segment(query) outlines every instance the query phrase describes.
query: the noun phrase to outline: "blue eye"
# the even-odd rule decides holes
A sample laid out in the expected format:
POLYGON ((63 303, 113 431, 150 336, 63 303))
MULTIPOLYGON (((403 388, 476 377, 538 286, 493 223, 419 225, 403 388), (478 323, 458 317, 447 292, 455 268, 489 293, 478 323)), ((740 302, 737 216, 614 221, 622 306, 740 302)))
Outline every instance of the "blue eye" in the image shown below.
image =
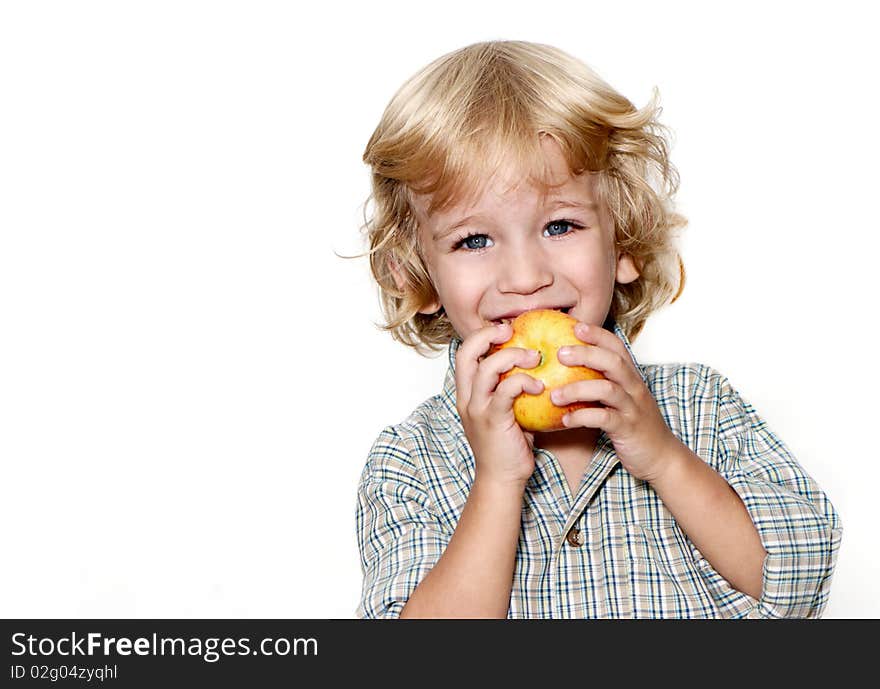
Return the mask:
POLYGON ((558 220, 548 223, 544 232, 544 236, 560 236, 568 233, 570 229, 582 229, 582 226, 567 220, 558 220), (557 230, 562 227, 561 231, 557 230))
POLYGON ((464 248, 470 250, 478 250, 486 248, 491 245, 491 240, 486 234, 472 234, 460 240, 455 246, 455 248, 464 248))

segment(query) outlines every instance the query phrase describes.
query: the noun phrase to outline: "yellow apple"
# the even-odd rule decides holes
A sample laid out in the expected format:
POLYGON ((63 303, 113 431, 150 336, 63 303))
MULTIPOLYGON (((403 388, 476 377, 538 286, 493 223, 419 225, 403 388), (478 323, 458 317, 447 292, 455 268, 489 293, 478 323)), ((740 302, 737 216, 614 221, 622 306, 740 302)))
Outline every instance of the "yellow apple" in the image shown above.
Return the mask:
POLYGON ((514 368, 501 375, 501 380, 516 373, 523 372, 544 383, 544 390, 538 395, 522 393, 514 401, 513 410, 516 421, 525 431, 544 432, 564 429, 562 418, 565 414, 581 408, 602 406, 596 402, 580 402, 565 406, 557 406, 550 400, 550 392, 554 389, 576 381, 605 378, 600 372, 583 366, 567 366, 559 361, 557 354, 559 348, 568 345, 586 345, 574 335, 576 319, 560 311, 541 309, 522 313, 512 321, 513 335, 508 341, 491 347, 489 355, 511 346, 537 350, 542 355, 539 364, 533 369, 514 368))

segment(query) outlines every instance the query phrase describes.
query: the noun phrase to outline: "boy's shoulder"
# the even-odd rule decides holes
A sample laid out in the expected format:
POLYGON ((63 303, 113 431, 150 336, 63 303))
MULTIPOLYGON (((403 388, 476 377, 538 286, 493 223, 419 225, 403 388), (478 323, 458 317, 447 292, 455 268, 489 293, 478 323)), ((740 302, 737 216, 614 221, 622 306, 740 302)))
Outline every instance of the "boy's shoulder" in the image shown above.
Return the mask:
POLYGON ((673 417, 699 416, 705 419, 722 413, 722 409, 739 402, 739 398, 728 377, 715 368, 706 364, 694 362, 669 362, 671 363, 640 364, 644 379, 659 407, 670 422, 673 417))
POLYGON ((664 404, 670 407, 693 404, 697 400, 705 400, 720 397, 727 397, 731 394, 732 388, 727 377, 711 366, 697 362, 676 362, 644 364, 638 360, 633 350, 631 342, 621 326, 615 322, 606 321, 605 328, 612 331, 623 343, 633 363, 639 371, 649 389, 662 408, 664 404))
POLYGON ((442 391, 419 404, 405 419, 387 426, 381 430, 371 449, 364 475, 376 478, 391 473, 420 474, 429 466, 433 472, 443 465, 454 471, 466 470, 472 463, 471 455, 455 404, 454 376, 449 371, 442 391))
POLYGON ((723 445, 731 442, 731 438, 747 433, 752 429, 763 426, 763 422, 749 402, 742 397, 726 375, 709 365, 693 362, 681 363, 671 363, 640 365, 645 380, 667 425, 677 437, 709 463, 714 465, 719 463, 723 445))
POLYGON ((706 364, 695 362, 670 362, 666 363, 640 364, 645 380, 649 388, 655 396, 671 397, 686 399, 696 396, 719 395, 728 395, 731 390, 730 380, 725 375, 713 367, 706 364))

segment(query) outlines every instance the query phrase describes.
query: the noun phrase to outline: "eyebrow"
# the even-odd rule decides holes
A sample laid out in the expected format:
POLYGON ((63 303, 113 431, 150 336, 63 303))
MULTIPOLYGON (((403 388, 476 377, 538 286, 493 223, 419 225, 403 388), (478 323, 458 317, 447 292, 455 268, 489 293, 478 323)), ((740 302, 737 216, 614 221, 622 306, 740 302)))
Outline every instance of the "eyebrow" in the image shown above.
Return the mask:
MULTIPOLYGON (((548 206, 548 210, 552 212, 562 208, 573 208, 589 212, 596 212, 598 208, 597 204, 591 201, 586 203, 570 200, 562 199, 558 199, 548 206)), ((475 220, 483 219, 485 215, 477 213, 470 215, 464 217, 444 229, 439 230, 433 234, 433 240, 437 241, 444 238, 461 227, 475 220)))
POLYGON ((461 219, 444 229, 439 230, 433 234, 433 240, 437 241, 444 238, 456 230, 472 221, 484 218, 483 214, 472 214, 461 219))
POLYGON ((563 207, 571 208, 575 208, 592 212, 596 212, 598 208, 597 204, 592 201, 585 203, 571 200, 559 199, 550 205, 550 210, 556 210, 563 207))

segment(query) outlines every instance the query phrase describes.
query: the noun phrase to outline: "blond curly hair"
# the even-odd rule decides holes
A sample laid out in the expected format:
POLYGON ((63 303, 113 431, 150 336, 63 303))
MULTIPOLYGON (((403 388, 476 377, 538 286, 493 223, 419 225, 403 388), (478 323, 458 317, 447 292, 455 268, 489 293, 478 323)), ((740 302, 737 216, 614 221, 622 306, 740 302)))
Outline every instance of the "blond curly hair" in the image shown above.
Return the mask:
POLYGON ((519 41, 494 41, 473 44, 438 58, 406 81, 391 99, 362 156, 372 173, 372 189, 365 208, 364 226, 372 274, 378 284, 385 324, 395 339, 425 354, 445 347, 456 334, 444 311, 424 315, 418 310, 437 299, 420 250, 415 195, 429 197, 428 214, 477 199, 500 166, 513 160, 516 169, 528 171, 533 183, 548 188, 545 162, 538 140, 548 135, 560 145, 572 175, 596 172, 598 201, 609 210, 618 250, 632 256, 641 276, 630 284, 616 284, 610 314, 633 341, 652 312, 679 298, 685 282, 684 266, 674 243, 674 231, 687 223, 673 208, 672 199, 679 185, 678 173, 668 159, 668 130, 656 121, 660 111, 656 87, 651 102, 640 110, 602 80, 585 64, 553 46, 519 41), (366 209, 371 200, 374 207, 371 217, 366 209))

